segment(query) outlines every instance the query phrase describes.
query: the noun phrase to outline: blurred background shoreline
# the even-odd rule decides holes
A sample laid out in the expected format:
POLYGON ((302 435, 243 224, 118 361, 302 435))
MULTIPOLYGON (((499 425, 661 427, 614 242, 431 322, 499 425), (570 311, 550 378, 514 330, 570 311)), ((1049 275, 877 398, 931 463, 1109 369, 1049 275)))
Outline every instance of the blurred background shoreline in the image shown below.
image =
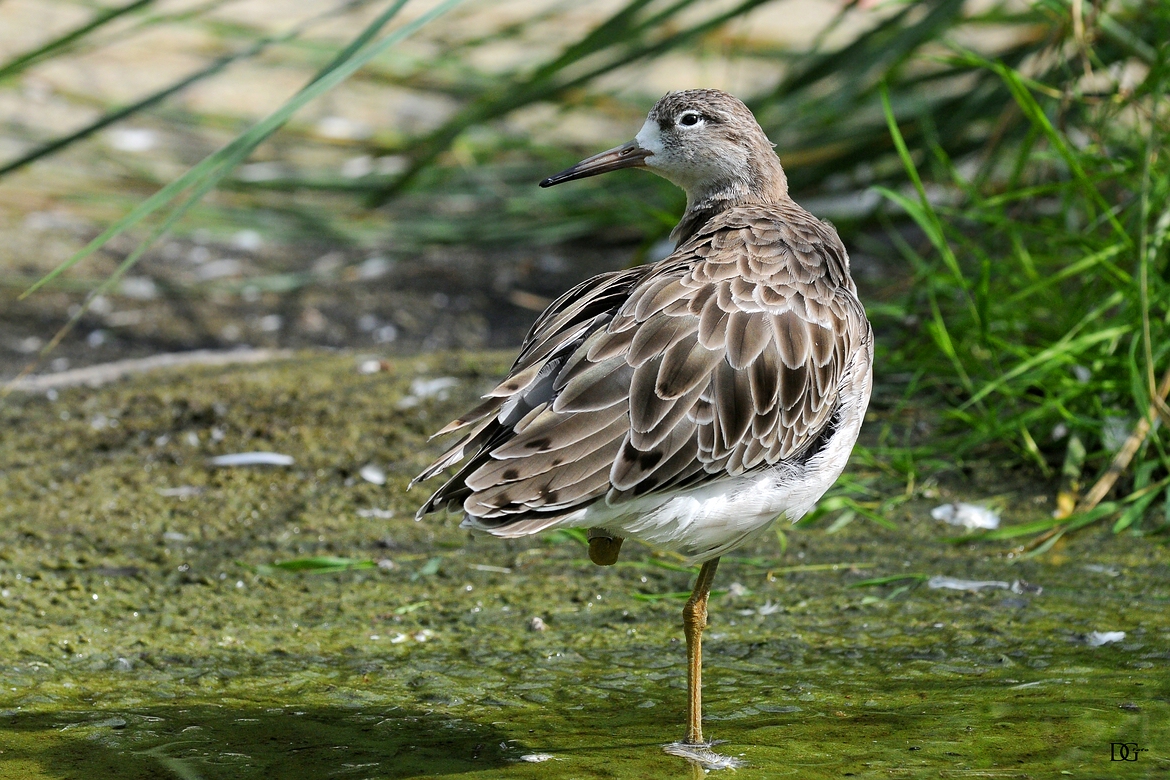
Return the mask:
MULTIPOLYGON (((484 94, 506 90, 607 20, 647 3, 520 1, 466 3, 407 39, 335 90, 300 112, 207 197, 110 293, 101 296, 39 370, 55 370, 162 351, 239 346, 356 348, 390 352, 514 346, 543 305, 582 278, 666 252, 663 240, 681 206, 681 195, 638 172, 627 176, 613 196, 593 182, 571 193, 537 191, 535 182, 571 158, 629 138, 654 100, 665 91, 701 86, 723 88, 749 99, 774 89, 802 53, 840 48, 899 11, 898 5, 845 9, 833 0, 788 0, 752 7, 680 48, 606 72, 587 84, 470 125, 411 187, 378 209, 369 200, 408 168, 420 142, 484 94)), ((51 139, 67 136, 240 52, 251 52, 165 99, 0 179, 0 282, 6 300, 0 315, 0 378, 12 378, 132 248, 138 235, 122 236, 52 286, 20 302, 16 296, 136 204, 283 102, 381 11, 379 3, 173 1, 138 6, 0 80, 0 165, 18 160, 51 139), (292 40, 261 44, 303 27, 292 40)), ((0 9, 0 61, 12 62, 125 5, 9 0, 0 9)), ((856 218, 878 205, 854 171, 842 170, 834 181, 803 186, 797 196, 825 219, 856 218)), ((663 38, 737 9, 733 3, 680 3, 678 12, 635 40, 663 38)), ((879 275, 875 260, 854 249, 859 275, 879 275)), ((988 30, 983 41, 999 48, 1019 33, 988 30)), ((799 181, 800 151, 781 146, 780 152, 799 181)), ((421 1, 404 6, 399 24, 435 6, 421 1)), ((606 47, 572 67, 608 66, 606 47)), ((607 48, 623 49, 619 29, 607 48)))

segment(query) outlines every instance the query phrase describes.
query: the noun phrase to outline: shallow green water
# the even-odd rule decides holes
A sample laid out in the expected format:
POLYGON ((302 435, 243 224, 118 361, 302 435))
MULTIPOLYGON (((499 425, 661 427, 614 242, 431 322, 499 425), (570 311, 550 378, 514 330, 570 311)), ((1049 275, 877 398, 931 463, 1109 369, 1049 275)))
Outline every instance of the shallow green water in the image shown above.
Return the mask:
MULTIPOLYGON (((452 520, 420 524, 410 518, 423 493, 403 490, 428 453, 422 436, 473 397, 502 365, 493 357, 453 356, 401 363, 390 373, 359 375, 351 358, 308 357, 267 367, 149 376, 101 390, 63 391, 57 400, 9 398, 0 409, 0 727, 0 778, 383 778, 454 775, 486 777, 692 777, 698 770, 660 748, 682 735, 685 683, 678 598, 644 599, 688 589, 691 574, 632 545, 616 568, 593 568, 576 541, 557 539, 520 544, 468 538, 452 520), (275 561, 324 554, 385 561, 380 568, 334 574, 294 574, 265 567, 275 561), (209 455, 271 449, 297 458, 288 469, 210 469, 209 455), (449 398, 402 403, 414 379, 458 378, 449 398), (361 480, 357 471, 372 461, 388 475, 384 487, 361 480)), ((1040 559, 1012 562, 998 545, 953 548, 942 541, 954 531, 928 518, 936 498, 911 500, 898 511, 896 533, 857 521, 831 536, 820 529, 790 532, 787 552, 769 543, 721 565, 706 639, 706 730, 720 753, 747 761, 736 777, 1170 777, 1170 558, 1165 543, 1090 530, 1040 559), (979 591, 848 587, 864 578, 914 574, 1033 583, 1043 592, 979 591), (1091 648, 1086 633, 1125 630, 1125 640, 1091 648), (1112 742, 1137 744, 1137 761, 1110 761, 1112 742)), ((1036 518, 1043 510, 1024 488, 989 485, 986 475, 960 488, 957 498, 1006 497, 1009 523, 1036 518)))

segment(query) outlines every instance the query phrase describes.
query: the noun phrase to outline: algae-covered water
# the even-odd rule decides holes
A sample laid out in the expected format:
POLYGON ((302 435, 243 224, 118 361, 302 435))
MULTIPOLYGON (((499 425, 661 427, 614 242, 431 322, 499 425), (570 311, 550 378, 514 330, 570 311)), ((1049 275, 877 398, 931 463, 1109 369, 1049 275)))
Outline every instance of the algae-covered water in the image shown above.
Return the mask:
MULTIPOLYGON (((703 772, 660 747, 682 736, 685 684, 679 610, 692 575, 675 561, 630 544, 615 568, 593 567, 580 544, 566 535, 521 543, 469 537, 453 518, 416 524, 412 516, 425 491, 404 488, 435 448, 424 436, 469 402, 505 367, 502 356, 446 355, 399 361, 376 373, 360 373, 354 356, 306 355, 277 364, 153 374, 99 389, 60 390, 55 399, 9 395, 0 413, 0 778, 388 778, 455 775, 471 777, 690 777, 703 772), (288 467, 216 468, 210 457, 244 451, 273 451, 295 458, 288 467), (273 564, 315 556, 354 558, 370 568, 328 573, 287 571, 273 564)), ((996 490, 982 478, 900 504, 892 531, 859 520, 830 535, 822 527, 787 531, 787 550, 773 539, 724 560, 705 641, 706 729, 721 754, 745 760, 741 778, 932 777, 1170 777, 1170 555, 1165 542, 1089 530, 1034 560, 1009 557, 1003 543, 949 546, 954 529, 930 519, 929 508, 943 500, 1001 493, 1007 523, 1034 519, 1047 510, 1023 490, 996 490), (937 576, 1015 584, 972 591, 928 587, 937 576), (895 574, 908 578, 868 588, 850 586, 895 574)))

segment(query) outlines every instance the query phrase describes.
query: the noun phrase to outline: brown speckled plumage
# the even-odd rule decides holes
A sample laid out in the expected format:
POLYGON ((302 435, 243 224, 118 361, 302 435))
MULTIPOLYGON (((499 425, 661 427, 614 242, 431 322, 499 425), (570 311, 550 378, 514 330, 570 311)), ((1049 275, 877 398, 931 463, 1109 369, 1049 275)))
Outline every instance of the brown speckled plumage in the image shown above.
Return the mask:
MULTIPOLYGON (((703 484, 800 458, 830 425, 846 363, 870 345, 871 334, 848 270, 847 254, 835 231, 789 199, 779 164, 770 177, 752 175, 770 201, 718 208, 675 252, 657 264, 596 276, 562 295, 535 323, 508 377, 476 408, 439 432, 463 431, 462 437, 418 478, 426 479, 466 457, 471 459, 422 506, 419 516, 440 507, 464 511, 488 528, 534 530, 601 498, 613 504, 634 497, 703 484)), ((730 96, 705 90, 668 95, 650 114, 651 119, 695 107, 733 128, 725 114, 730 96)), ((701 212, 726 199, 716 197, 697 204, 701 212)), ((745 134, 739 129, 723 134, 740 145, 745 134)))
POLYGON ((634 538, 704 563, 682 614, 688 650, 688 745, 702 744, 701 643, 708 597, 720 555, 766 529, 779 515, 795 521, 813 506, 842 471, 860 429, 871 387, 872 333, 849 273, 848 256, 835 231, 790 199, 785 174, 766 136, 742 102, 720 91, 695 90, 667 95, 656 104, 634 141, 594 156, 542 182, 542 187, 627 167, 647 167, 687 190, 687 209, 673 233, 678 249, 653 265, 600 275, 580 284, 555 301, 534 324, 509 375, 478 406, 439 432, 462 434, 457 442, 417 478, 427 479, 462 461, 462 467, 421 506, 418 517, 441 507, 465 513, 465 524, 501 537, 523 536, 554 526, 589 528, 590 559, 603 566, 616 562, 624 538, 634 538))

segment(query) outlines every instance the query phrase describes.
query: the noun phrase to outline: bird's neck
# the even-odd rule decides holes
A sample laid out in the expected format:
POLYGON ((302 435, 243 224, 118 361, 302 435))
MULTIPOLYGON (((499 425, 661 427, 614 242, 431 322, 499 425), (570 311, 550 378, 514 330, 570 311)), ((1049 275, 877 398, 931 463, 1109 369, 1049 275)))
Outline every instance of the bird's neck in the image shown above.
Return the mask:
POLYGON ((687 209, 670 235, 678 245, 689 239, 714 217, 731 208, 748 205, 765 205, 790 200, 786 176, 777 157, 769 146, 765 153, 748 161, 744 168, 724 178, 707 182, 700 182, 687 188, 687 209))

